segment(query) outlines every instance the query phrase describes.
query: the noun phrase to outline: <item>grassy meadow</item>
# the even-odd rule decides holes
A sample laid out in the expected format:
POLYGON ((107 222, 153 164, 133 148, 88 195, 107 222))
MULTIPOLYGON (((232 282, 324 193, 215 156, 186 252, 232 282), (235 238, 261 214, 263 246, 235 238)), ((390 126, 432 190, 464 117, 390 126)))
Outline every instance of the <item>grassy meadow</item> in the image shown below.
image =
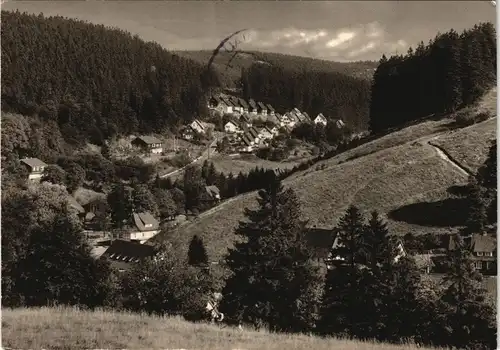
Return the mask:
POLYGON ((333 350, 406 350, 427 349, 413 345, 393 345, 328 338, 312 337, 305 335, 271 334, 267 332, 246 329, 242 331, 232 327, 221 328, 216 325, 201 323, 189 323, 177 317, 157 317, 121 312, 91 311, 82 311, 77 309, 56 307, 55 308, 24 309, 2 309, 2 348, 7 349, 119 349, 236 349, 297 350, 302 349, 333 350))

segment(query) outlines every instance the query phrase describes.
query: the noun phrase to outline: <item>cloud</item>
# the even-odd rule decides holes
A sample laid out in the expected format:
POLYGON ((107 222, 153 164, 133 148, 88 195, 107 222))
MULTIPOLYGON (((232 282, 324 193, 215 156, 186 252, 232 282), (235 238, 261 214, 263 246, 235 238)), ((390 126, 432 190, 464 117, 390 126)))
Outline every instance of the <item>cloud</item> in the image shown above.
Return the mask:
POLYGON ((274 30, 253 30, 250 40, 244 41, 252 49, 283 52, 300 55, 306 55, 320 58, 340 60, 362 60, 367 59, 378 60, 384 53, 389 55, 406 49, 408 45, 403 39, 390 37, 381 24, 375 21, 366 24, 336 29, 305 29, 290 27, 274 30))

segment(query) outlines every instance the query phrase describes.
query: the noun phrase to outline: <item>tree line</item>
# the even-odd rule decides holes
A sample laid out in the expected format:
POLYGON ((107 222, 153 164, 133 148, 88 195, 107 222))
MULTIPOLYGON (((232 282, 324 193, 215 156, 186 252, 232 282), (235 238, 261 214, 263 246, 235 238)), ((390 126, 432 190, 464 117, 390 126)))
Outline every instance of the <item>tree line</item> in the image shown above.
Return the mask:
MULTIPOLYGON (((230 273, 224 282, 220 310, 229 324, 240 323, 277 332, 312 332, 320 336, 333 336, 401 343, 409 341, 436 346, 453 346, 470 349, 490 349, 495 347, 496 338, 495 313, 480 283, 481 278, 472 267, 471 254, 460 235, 456 235, 457 249, 447 254, 448 271, 441 282, 432 281, 421 275, 413 256, 409 254, 396 260, 398 240, 391 234, 378 213, 373 211, 368 221, 356 207, 350 207, 331 230, 340 243, 330 249, 330 257, 342 258, 330 269, 321 269, 314 260, 315 251, 307 242, 307 223, 302 220, 300 204, 293 190, 284 188, 276 177, 259 194, 257 210, 248 210, 234 233, 240 237, 225 257, 225 267, 230 273)), ((158 314, 181 315, 190 320, 207 320, 205 305, 210 294, 219 289, 214 275, 208 267, 208 257, 200 237, 193 237, 188 255, 180 260, 172 245, 165 243, 157 247, 159 255, 139 263, 125 274, 116 273, 106 260, 93 258, 79 222, 64 206, 66 193, 63 187, 47 183, 8 195, 1 203, 4 223, 2 238, 2 302, 4 306, 77 305, 92 309, 98 307, 158 314)))
POLYGON ((207 113, 204 92, 206 87, 219 85, 217 77, 212 71, 207 72, 205 66, 170 53, 155 42, 145 42, 125 31, 58 16, 52 17, 16 12, 2 11, 2 110, 29 115, 38 115, 43 122, 53 122, 57 124, 65 140, 74 144, 87 140, 100 145, 112 135, 137 132, 148 133, 186 123, 194 118, 207 113))
POLYGON ((474 103, 482 96, 486 89, 496 84, 496 31, 493 23, 481 23, 459 34, 453 29, 443 34, 439 34, 426 45, 421 41, 415 49, 409 48, 407 55, 395 55, 388 58, 383 55, 375 72, 371 91, 370 114, 370 131, 377 133, 434 114, 451 113, 462 107, 474 103))
POLYGON ((284 113, 296 107, 300 110, 306 112, 314 119, 318 113, 323 113, 327 118, 343 120, 355 130, 365 130, 368 125, 370 90, 370 82, 364 79, 359 79, 336 72, 324 72, 305 70, 295 71, 276 66, 254 64, 247 69, 242 69, 241 76, 241 85, 243 93, 245 99, 253 98, 254 100, 272 104, 278 113, 284 113))

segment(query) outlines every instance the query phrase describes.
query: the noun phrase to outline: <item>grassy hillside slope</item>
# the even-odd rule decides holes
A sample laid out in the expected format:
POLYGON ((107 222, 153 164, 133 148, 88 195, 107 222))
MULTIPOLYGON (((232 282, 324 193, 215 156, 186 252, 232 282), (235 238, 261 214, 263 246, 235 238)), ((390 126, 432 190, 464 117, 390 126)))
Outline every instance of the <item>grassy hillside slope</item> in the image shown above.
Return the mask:
MULTIPOLYGON (((337 62, 306 57, 274 53, 268 53, 253 51, 245 52, 239 54, 228 64, 233 54, 231 53, 220 51, 213 63, 213 67, 220 74, 223 81, 226 86, 234 86, 234 83, 239 80, 241 73, 241 69, 250 67, 253 63, 259 63, 265 65, 278 65, 288 69, 301 71, 303 69, 325 72, 338 72, 357 77, 371 79, 372 76, 379 62, 364 61, 356 62, 337 62)), ((206 50, 198 51, 175 51, 179 56, 184 57, 203 64, 207 64, 213 52, 206 50)))
MULTIPOLYGON (((496 126, 494 119, 453 131, 454 125, 453 120, 449 118, 436 121, 429 121, 402 129, 317 164, 306 171, 297 173, 285 180, 283 185, 293 187, 301 200, 304 217, 309 219, 310 225, 333 227, 339 217, 350 204, 354 204, 367 211, 376 209, 388 217, 388 224, 392 232, 399 234, 414 233, 440 233, 458 230, 464 223, 464 200, 455 197, 449 189, 453 186, 466 184, 469 175, 428 142, 441 142, 444 149, 455 150, 465 137, 451 137, 452 132, 467 135, 476 135, 481 131, 481 137, 476 137, 474 149, 468 149, 467 154, 479 155, 472 171, 484 161, 496 126)), ((243 217, 244 208, 256 206, 256 193, 249 193, 231 199, 201 215, 196 220, 186 223, 174 231, 159 235, 156 239, 171 239, 179 244, 179 253, 186 254, 189 241, 194 234, 202 237, 212 260, 217 260, 223 257, 235 238, 233 231, 243 217)))
POLYGON ((300 335, 285 335, 271 334, 261 331, 246 330, 242 331, 228 327, 222 329, 215 325, 189 323, 179 318, 161 318, 128 313, 106 312, 101 311, 89 312, 68 308, 43 308, 39 309, 2 309, 2 348, 7 349, 38 349, 42 348, 75 349, 106 349, 116 348, 139 349, 238 349, 283 349, 296 350, 300 349, 385 350, 399 349, 403 350, 424 349, 413 345, 387 345, 335 339, 325 339, 300 335))

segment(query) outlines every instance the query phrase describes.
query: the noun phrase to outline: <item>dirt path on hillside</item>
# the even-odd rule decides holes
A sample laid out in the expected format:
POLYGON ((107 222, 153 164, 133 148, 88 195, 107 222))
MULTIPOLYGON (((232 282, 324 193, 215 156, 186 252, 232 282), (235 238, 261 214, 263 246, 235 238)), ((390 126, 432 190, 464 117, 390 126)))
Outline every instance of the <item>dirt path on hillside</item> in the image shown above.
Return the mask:
POLYGON ((468 178, 471 175, 473 175, 469 170, 465 168, 455 160, 454 160, 448 152, 443 148, 432 143, 432 141, 428 141, 428 144, 435 149, 439 157, 449 163, 453 166, 461 173, 468 178))

